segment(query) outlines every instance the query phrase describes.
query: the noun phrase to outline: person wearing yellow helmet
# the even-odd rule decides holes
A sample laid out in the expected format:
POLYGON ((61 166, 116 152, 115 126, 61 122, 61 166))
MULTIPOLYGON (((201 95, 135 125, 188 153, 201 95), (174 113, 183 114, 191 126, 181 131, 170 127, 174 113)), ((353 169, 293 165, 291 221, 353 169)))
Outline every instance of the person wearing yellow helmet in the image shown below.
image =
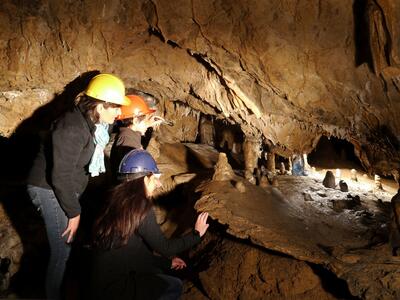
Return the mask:
POLYGON ((27 180, 27 191, 32 201, 43 217, 50 247, 50 257, 46 277, 46 297, 52 299, 61 299, 60 289, 70 251, 70 244, 74 237, 80 222, 81 207, 79 202, 79 198, 87 187, 89 174, 93 177, 105 171, 103 150, 109 139, 108 126, 113 123, 116 117, 121 114, 121 105, 127 105, 131 102, 125 95, 125 87, 122 81, 117 76, 110 74, 99 74, 91 79, 85 91, 78 95, 72 109, 67 112, 53 123, 49 133, 42 142, 39 152, 36 157, 27 180))

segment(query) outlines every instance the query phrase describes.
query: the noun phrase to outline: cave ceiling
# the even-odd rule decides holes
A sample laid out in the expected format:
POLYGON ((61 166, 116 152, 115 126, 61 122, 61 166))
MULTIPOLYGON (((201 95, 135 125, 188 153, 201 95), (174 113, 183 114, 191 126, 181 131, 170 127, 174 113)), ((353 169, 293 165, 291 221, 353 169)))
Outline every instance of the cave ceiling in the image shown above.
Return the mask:
POLYGON ((400 132, 400 3, 394 0, 263 1, 253 0, 230 1, 226 0, 157 1, 103 0, 69 1, 33 0, 2 0, 0 6, 0 133, 7 137, 39 107, 52 100, 77 78, 86 72, 95 70, 120 75, 128 88, 135 88, 151 93, 159 99, 160 111, 167 109, 169 102, 179 101, 198 111, 240 126, 245 135, 259 137, 274 145, 283 153, 311 152, 322 135, 337 137, 351 142, 366 169, 386 173, 400 168, 399 144, 400 132))

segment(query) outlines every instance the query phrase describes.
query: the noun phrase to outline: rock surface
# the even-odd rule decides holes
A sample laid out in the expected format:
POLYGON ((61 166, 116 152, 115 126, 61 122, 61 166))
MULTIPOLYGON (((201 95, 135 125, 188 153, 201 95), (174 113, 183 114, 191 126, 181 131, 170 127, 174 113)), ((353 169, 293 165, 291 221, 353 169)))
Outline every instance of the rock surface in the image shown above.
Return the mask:
POLYGON ((187 284, 182 299, 246 299, 250 300, 263 299, 295 299, 299 300, 318 299, 338 299, 323 289, 323 284, 315 272, 307 263, 283 256, 249 245, 225 238, 217 238, 208 233, 205 241, 192 253, 192 259, 200 269, 206 261, 208 266, 205 270, 200 271, 197 285, 201 285, 201 293, 195 285, 187 284))
POLYGON ((400 296, 399 281, 398 281, 400 261, 392 257, 387 241, 388 203, 390 196, 383 194, 379 196, 384 202, 377 201, 376 195, 363 191, 361 186, 352 192, 362 193, 362 200, 359 206, 343 206, 339 209, 331 201, 352 201, 339 191, 322 187, 321 180, 307 177, 278 176, 280 191, 274 187, 261 188, 248 184, 246 186, 246 193, 238 194, 226 182, 208 182, 198 188, 202 193, 202 197, 195 206, 198 211, 208 211, 211 217, 227 227, 227 231, 235 236, 266 248, 286 254, 298 259, 325 266, 339 277, 346 280, 352 295, 367 299, 374 299, 378 298, 395 299, 400 296), (319 196, 324 189, 324 197, 319 196), (311 195, 306 198, 304 194, 311 195))
POLYGON ((219 153, 219 157, 217 162, 215 166, 215 171, 213 176, 213 180, 218 181, 228 181, 234 177, 234 173, 232 168, 229 164, 225 153, 219 153))
POLYGON ((322 135, 346 139, 354 145, 358 156, 369 172, 388 173, 400 167, 399 151, 400 121, 399 81, 400 75, 400 10, 398 1, 392 0, 345 1, 335 0, 311 2, 307 1, 245 1, 209 0, 205 1, 129 0, 110 1, 90 0, 84 2, 64 0, 55 2, 47 0, 23 1, 2 0, 0 6, 0 57, 2 68, 0 75, 0 131, 3 136, 9 136, 17 129, 28 129, 25 122, 35 110, 51 102, 60 110, 84 87, 88 79, 85 72, 94 70, 119 74, 129 88, 137 88, 155 95, 159 100, 159 111, 175 120, 192 114, 190 125, 182 122, 164 130, 169 141, 194 141, 199 112, 239 125, 246 136, 260 136, 277 147, 276 152, 288 157, 291 153, 309 153, 322 135), (180 107, 174 116, 173 106, 180 107))

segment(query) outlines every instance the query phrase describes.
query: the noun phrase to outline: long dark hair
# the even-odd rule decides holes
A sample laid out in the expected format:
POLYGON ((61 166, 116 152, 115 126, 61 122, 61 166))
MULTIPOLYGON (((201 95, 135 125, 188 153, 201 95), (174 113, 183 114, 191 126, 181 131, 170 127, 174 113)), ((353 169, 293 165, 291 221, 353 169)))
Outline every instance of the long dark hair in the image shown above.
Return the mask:
POLYGON ((152 206, 151 202, 146 196, 145 189, 144 176, 133 180, 126 181, 116 186, 110 191, 105 204, 105 208, 97 219, 94 226, 94 234, 93 245, 98 248, 107 249, 117 248, 126 245, 132 234, 134 234, 152 206))
POLYGON ((96 108, 99 104, 103 104, 104 108, 115 107, 120 107, 121 105, 104 101, 93 98, 84 94, 85 93, 81 93, 75 98, 75 103, 79 108, 81 112, 95 124, 99 122, 100 118, 100 116, 96 109, 96 108))

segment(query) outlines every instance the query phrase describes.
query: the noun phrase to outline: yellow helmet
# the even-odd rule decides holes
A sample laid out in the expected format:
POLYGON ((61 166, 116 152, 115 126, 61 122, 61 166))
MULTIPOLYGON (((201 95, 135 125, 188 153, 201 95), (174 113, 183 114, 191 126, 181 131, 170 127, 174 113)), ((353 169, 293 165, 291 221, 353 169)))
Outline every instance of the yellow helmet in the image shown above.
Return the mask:
POLYGON ((124 84, 121 79, 111 74, 104 74, 106 73, 97 75, 91 79, 84 93, 88 96, 92 97, 96 99, 117 104, 124 105, 130 105, 130 100, 125 95, 125 88, 124 84))

